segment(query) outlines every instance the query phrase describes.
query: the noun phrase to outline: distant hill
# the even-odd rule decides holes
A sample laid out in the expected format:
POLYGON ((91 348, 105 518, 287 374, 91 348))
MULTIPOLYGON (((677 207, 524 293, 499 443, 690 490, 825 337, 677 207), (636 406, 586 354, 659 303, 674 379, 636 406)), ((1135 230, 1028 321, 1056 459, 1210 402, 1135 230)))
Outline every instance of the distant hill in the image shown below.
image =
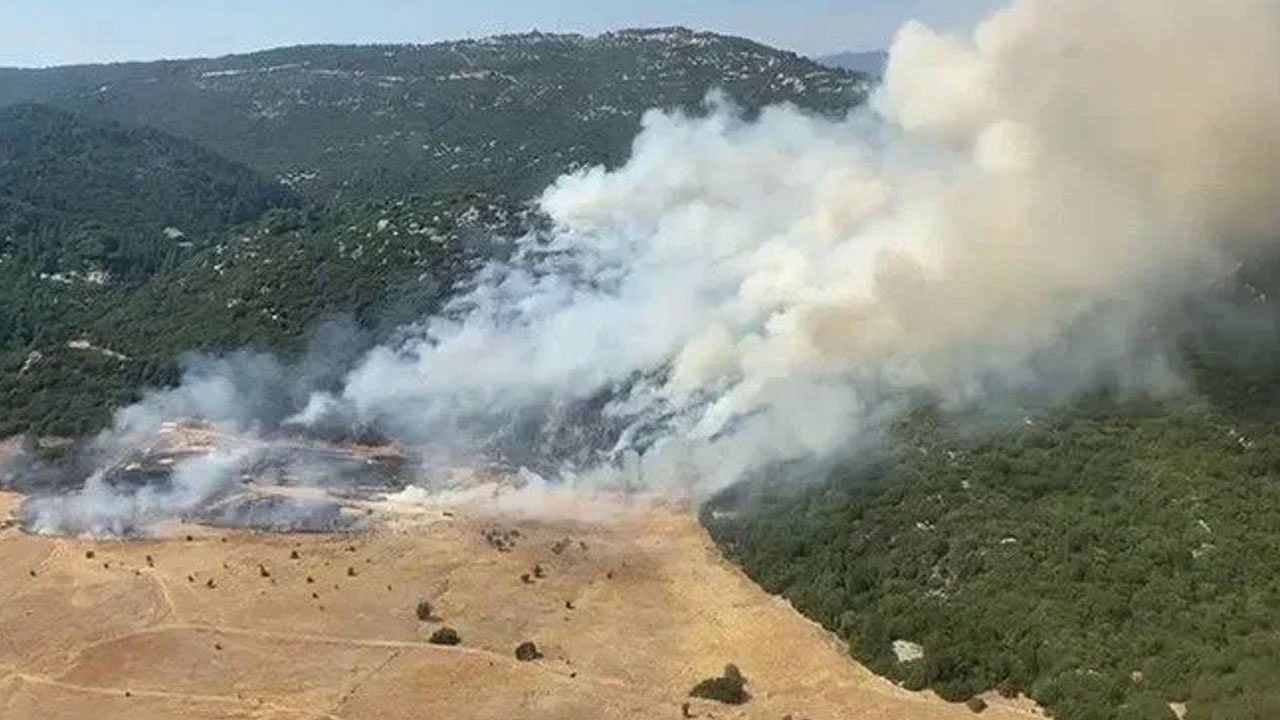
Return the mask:
POLYGON ((835 114, 862 100, 870 79, 747 40, 677 28, 613 32, 595 37, 535 33, 428 45, 302 46, 220 58, 29 70, 0 70, 0 105, 36 101, 132 125, 147 125, 190 139, 316 198, 384 198, 411 190, 437 195, 485 188, 517 196, 533 194, 569 166, 622 160, 644 111, 656 107, 696 107, 710 89, 721 88, 750 109, 782 101, 835 114))
MULTIPOLYGON (((144 318, 127 314, 107 332, 86 335, 86 329, 106 315, 129 308, 137 291, 158 278, 179 278, 183 265, 223 238, 228 229, 298 205, 289 189, 193 143, 152 129, 127 127, 33 104, 0 109, 0 369, 0 433, 37 426, 47 417, 52 427, 81 432, 91 430, 111 408, 139 385, 163 382, 173 356, 153 356, 135 362, 113 349, 125 338, 137 333, 144 318)), ((159 309, 150 322, 171 327, 175 306, 159 309)))
POLYGON ((887 65, 888 59, 888 52, 879 50, 878 51, 856 52, 845 52, 827 55, 816 58, 817 62, 827 66, 878 77, 882 76, 887 65))
POLYGON ((138 278, 152 273, 168 249, 240 223, 256 220, 268 209, 297 203, 288 189, 190 142, 152 129, 123 127, 113 122, 94 120, 46 106, 22 105, 0 109, 0 256, 19 256, 37 262, 49 273, 102 271, 120 278, 138 278))

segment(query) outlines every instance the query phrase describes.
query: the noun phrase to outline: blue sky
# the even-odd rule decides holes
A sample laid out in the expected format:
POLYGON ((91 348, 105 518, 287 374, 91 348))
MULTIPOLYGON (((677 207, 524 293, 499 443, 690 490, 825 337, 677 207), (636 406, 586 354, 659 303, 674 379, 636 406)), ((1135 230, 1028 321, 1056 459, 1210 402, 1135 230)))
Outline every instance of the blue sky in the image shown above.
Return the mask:
POLYGON ((0 66, 23 66, 216 55, 284 45, 319 42, 422 42, 527 30, 594 32, 617 28, 675 24, 741 35, 809 54, 849 49, 858 50, 884 47, 902 22, 913 17, 944 27, 965 27, 1000 0, 129 0, 0 0, 0 66))

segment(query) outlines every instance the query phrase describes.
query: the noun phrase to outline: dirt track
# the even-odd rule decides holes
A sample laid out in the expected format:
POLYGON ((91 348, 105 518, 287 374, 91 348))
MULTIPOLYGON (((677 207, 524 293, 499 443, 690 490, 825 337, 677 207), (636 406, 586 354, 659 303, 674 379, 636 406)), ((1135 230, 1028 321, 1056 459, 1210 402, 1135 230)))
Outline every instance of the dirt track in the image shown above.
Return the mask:
MULTIPOLYGON (((466 511, 434 509, 388 518, 378 531, 355 536, 281 536, 182 528, 172 540, 119 543, 30 537, 13 528, 0 531, 0 717, 10 720, 193 718, 495 718, 679 718, 688 688, 733 661, 743 669, 753 699, 741 708, 694 700, 691 710, 703 718, 943 720, 974 717, 967 708, 893 686, 851 662, 830 637, 722 561, 693 518, 679 511, 656 508, 599 526, 551 520, 513 522, 466 511), (463 645, 443 648, 425 641, 441 623, 459 630, 463 645), (493 547, 483 533, 494 526, 521 532, 508 552, 493 547), (545 658, 519 663, 512 652, 524 640, 536 641, 545 658), (430 600, 442 622, 419 622, 413 610, 420 599, 430 600), (532 577, 540 564, 545 578, 532 577)), ((1009 719, 1035 716, 1029 708, 994 699, 983 717, 1009 719)), ((0 494, 0 518, 7 517, 20 498, 0 494)))

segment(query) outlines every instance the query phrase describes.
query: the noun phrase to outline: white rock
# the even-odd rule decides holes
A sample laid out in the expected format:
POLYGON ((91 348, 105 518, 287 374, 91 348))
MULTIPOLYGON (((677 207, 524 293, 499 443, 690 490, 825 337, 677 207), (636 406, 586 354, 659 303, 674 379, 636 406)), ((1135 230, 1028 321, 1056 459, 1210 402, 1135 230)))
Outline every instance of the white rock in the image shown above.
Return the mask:
POLYGON ((899 663, 905 663, 923 659, 924 655, 924 649, 919 644, 904 640, 894 640, 892 644, 892 649, 899 663))

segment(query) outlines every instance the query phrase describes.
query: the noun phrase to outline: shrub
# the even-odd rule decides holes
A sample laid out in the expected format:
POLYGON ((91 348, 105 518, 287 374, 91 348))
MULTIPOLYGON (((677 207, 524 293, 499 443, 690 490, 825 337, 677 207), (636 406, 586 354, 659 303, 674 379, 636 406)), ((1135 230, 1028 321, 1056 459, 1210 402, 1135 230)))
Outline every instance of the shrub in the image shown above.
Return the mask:
POLYGON ((457 645, 461 643, 460 637, 456 630, 448 627, 443 627, 438 629, 430 636, 429 640, 430 644, 449 646, 457 645))
POLYGON ((536 644, 531 641, 526 641, 518 646, 515 651, 515 657, 522 662, 527 662, 539 659, 543 656, 537 648, 536 644))
POLYGON ((720 677, 709 678, 698 683, 690 692, 690 696, 736 705, 746 703, 749 699, 749 695, 745 690, 746 680, 737 667, 730 663, 724 670, 724 674, 720 677))

